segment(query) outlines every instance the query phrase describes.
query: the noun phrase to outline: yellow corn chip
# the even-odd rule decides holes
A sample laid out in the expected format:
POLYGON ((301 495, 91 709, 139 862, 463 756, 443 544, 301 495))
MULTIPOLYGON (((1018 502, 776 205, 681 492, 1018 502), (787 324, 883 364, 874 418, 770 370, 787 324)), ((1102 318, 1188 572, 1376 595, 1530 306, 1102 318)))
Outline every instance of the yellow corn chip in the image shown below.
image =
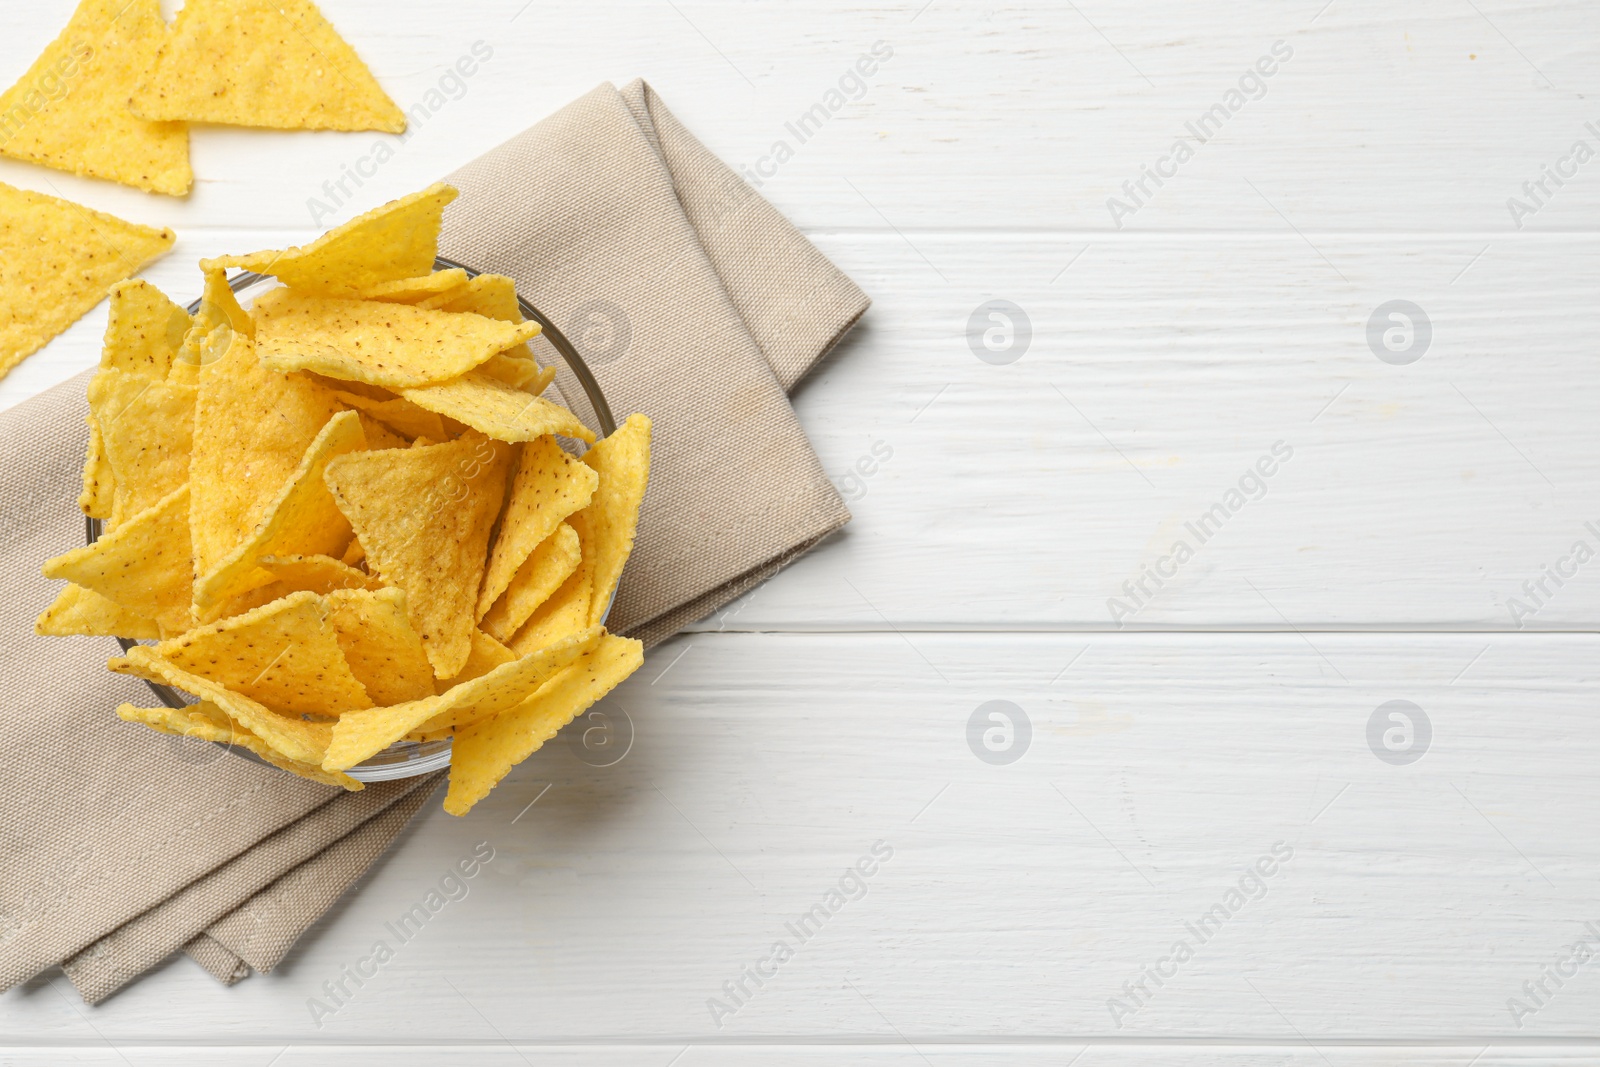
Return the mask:
POLYGON ((387 281, 419 277, 431 272, 437 253, 437 242, 444 207, 456 197, 457 191, 448 185, 436 184, 427 189, 390 202, 328 232, 307 246, 201 260, 201 268, 236 267, 276 276, 287 285, 306 293, 349 295, 387 281))
POLYGON ((249 337, 236 334, 226 354, 201 368, 190 471, 194 496, 191 523, 197 574, 206 575, 248 538, 325 424, 342 409, 334 397, 302 375, 278 375, 259 366, 249 337))
POLYGON ((433 440, 443 440, 447 435, 440 416, 398 397, 384 400, 374 399, 340 389, 334 389, 332 394, 343 403, 367 415, 407 438, 427 437, 433 440))
POLYGON ((282 588, 281 596, 293 591, 303 590, 326 596, 336 591, 351 590, 376 590, 382 588, 379 581, 364 572, 326 555, 312 554, 285 556, 265 556, 258 561, 258 566, 271 575, 282 588))
POLYGON ((599 484, 593 499, 584 512, 584 524, 579 531, 585 535, 586 556, 593 560, 593 584, 589 620, 593 624, 605 618, 634 542, 639 512, 648 482, 652 420, 641 414, 632 414, 615 433, 595 444, 582 459, 599 473, 599 484))
POLYGON ((425 300, 463 288, 468 280, 467 272, 461 268, 449 268, 414 278, 407 278, 379 283, 361 290, 352 295, 360 299, 409 304, 419 304, 425 300))
POLYGON ((157 0, 82 0, 62 33, 51 43, 19 82, 0 97, 0 154, 88 177, 107 179, 152 192, 183 196, 192 182, 186 125, 176 122, 149 122, 130 114, 126 102, 136 83, 152 65, 167 33, 157 0))
POLYGON ((149 646, 133 646, 125 656, 112 659, 106 664, 111 671, 169 685, 216 704, 228 718, 251 732, 283 756, 298 762, 320 765, 332 736, 332 725, 278 713, 251 699, 199 675, 188 672, 165 659, 149 646))
POLYGON ((339 456, 366 447, 358 413, 345 410, 333 416, 307 447, 298 466, 286 479, 249 536, 202 577, 193 590, 198 617, 207 618, 207 610, 224 599, 271 581, 274 576, 257 565, 263 556, 326 555, 343 551, 351 536, 351 527, 329 493, 323 475, 330 461, 339 456))
POLYGON ((364 413, 358 413, 367 445, 368 450, 377 450, 407 447, 409 443, 407 439, 389 428, 388 426, 364 413))
POLYGON ((530 394, 479 372, 471 372, 437 384, 399 390, 402 396, 421 407, 456 420, 498 440, 509 442, 530 441, 549 433, 592 442, 596 438, 572 412, 541 397, 530 394))
POLYGON ((588 506, 600 479, 593 469, 564 450, 552 436, 543 436, 524 444, 509 500, 505 508, 476 605, 477 618, 482 618, 510 584, 513 577, 535 548, 552 535, 568 516, 588 506))
POLYGON ((364 789, 363 783, 342 773, 325 771, 319 766, 291 760, 279 753, 259 737, 233 721, 214 702, 204 700, 181 709, 162 707, 145 709, 122 703, 116 713, 125 721, 146 725, 161 733, 245 748, 270 763, 301 777, 352 791, 364 789))
POLYGON ((101 431, 102 447, 114 479, 112 520, 117 521, 151 506, 188 480, 196 389, 192 386, 179 385, 118 369, 100 370, 87 388, 90 408, 101 431))
POLYGON ((118 370, 158 380, 166 379, 192 321, 187 311, 173 303, 157 287, 142 279, 131 279, 114 284, 109 291, 108 321, 103 343, 100 367, 106 370, 118 370))
POLYGON ((393 587, 375 591, 345 590, 328 593, 326 598, 331 622, 351 670, 377 704, 388 706, 429 697, 435 693, 433 672, 420 639, 407 620, 404 592, 393 587))
MULTIPOLYGON (((577 566, 557 590, 542 602, 508 644, 519 656, 528 654, 589 626, 593 588, 593 561, 585 548, 577 566)), ((573 516, 574 524, 581 524, 579 516, 573 516)))
POLYGON ((524 321, 518 300, 514 280, 506 276, 494 274, 480 274, 468 280, 458 289, 445 291, 424 301, 420 306, 445 311, 473 313, 511 323, 520 323, 524 321))
POLYGON ((188 486, 180 487, 156 504, 126 519, 92 545, 82 546, 45 562, 42 569, 45 577, 66 580, 95 591, 136 615, 155 620, 166 633, 180 633, 190 628, 191 579, 188 517, 190 498, 188 486))
POLYGON ((0 182, 0 377, 75 321, 102 299, 109 285, 130 276, 170 249, 176 237, 170 230, 135 225, 62 199, 18 189, 0 182))
POLYGON ((429 311, 407 305, 303 295, 285 287, 265 293, 254 305, 258 326, 258 351, 263 364, 278 371, 314 371, 322 375, 391 388, 418 386, 454 379, 489 359, 492 355, 539 333, 537 323, 513 325, 475 315, 429 311))
MULTIPOLYGON (((577 569, 582 559, 582 551, 577 534, 570 525, 562 523, 551 536, 537 546, 517 570, 503 594, 483 617, 481 627, 500 641, 509 641, 543 603, 551 598, 577 569)), ((573 609, 573 620, 580 618, 577 609, 573 609)))
POLYGON ((198 310, 186 331, 174 364, 175 372, 192 365, 207 363, 221 357, 228 349, 235 332, 252 338, 255 332, 253 318, 240 306, 223 270, 219 268, 204 271, 205 280, 198 310))
POLYGON ((69 583, 49 607, 36 620, 34 632, 41 636, 67 636, 71 635, 116 636, 137 640, 160 638, 159 629, 154 621, 137 615, 94 591, 69 583))
POLYGON ((358 538, 353 537, 341 558, 341 562, 353 568, 362 562, 365 558, 365 551, 358 538))
POLYGON ((469 657, 461 672, 452 678, 435 681, 435 692, 444 693, 454 686, 480 677, 494 669, 518 658, 517 654, 487 633, 475 629, 471 635, 472 645, 469 657))
POLYGON ((179 11, 170 34, 128 102, 134 114, 144 118, 285 129, 375 130, 398 134, 406 128, 405 115, 385 93, 364 63, 309 0, 188 0, 179 11))
POLYGON ((508 662, 477 678, 458 684, 443 694, 388 707, 348 712, 336 723, 323 766, 330 770, 343 770, 363 761, 423 725, 450 714, 466 722, 516 706, 603 636, 603 630, 594 627, 546 650, 508 662))
POLYGON ((517 389, 537 393, 543 389, 528 390, 527 386, 539 378, 544 372, 533 359, 521 356, 515 356, 502 352, 493 356, 478 368, 477 372, 517 389))
POLYGON ((336 715, 349 709, 371 707, 373 702, 347 666, 323 598, 303 590, 230 619, 197 628, 157 645, 154 652, 174 666, 207 679, 274 710, 292 714, 336 715))
POLYGON ((326 469, 326 482, 366 551, 369 569, 406 593, 409 621, 422 639, 437 677, 447 678, 458 674, 468 658, 474 624, 473 608, 485 566, 489 534, 502 501, 508 449, 474 434, 450 442, 406 449, 351 453, 334 459, 326 469))
POLYGON ((115 480, 105 453, 104 439, 100 428, 91 409, 85 420, 90 430, 82 479, 83 487, 78 503, 84 514, 91 517, 104 519, 110 517, 114 503, 115 480))
POLYGON ((639 641, 607 635, 525 703, 490 718, 482 719, 459 730, 454 738, 449 787, 443 808, 453 815, 464 815, 509 773, 510 768, 523 761, 576 716, 598 701, 643 664, 643 648, 639 641))

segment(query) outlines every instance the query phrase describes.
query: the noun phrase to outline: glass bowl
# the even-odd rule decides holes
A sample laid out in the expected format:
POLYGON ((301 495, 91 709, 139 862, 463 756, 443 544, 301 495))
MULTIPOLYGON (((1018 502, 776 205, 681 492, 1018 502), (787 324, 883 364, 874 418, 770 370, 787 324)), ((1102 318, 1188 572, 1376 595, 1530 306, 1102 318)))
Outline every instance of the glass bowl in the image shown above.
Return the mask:
MULTIPOLYGON (((580 354, 554 322, 518 294, 518 302, 524 318, 541 324, 541 334, 530 342, 542 365, 550 365, 549 348, 559 360, 556 387, 562 386, 561 368, 571 373, 567 388, 561 392, 569 407, 576 401, 590 410, 574 412, 602 438, 616 431, 615 420, 600 386, 580 354)), ((450 765, 451 740, 427 742, 400 741, 345 772, 361 782, 377 782, 426 774, 450 765)), ((229 280, 230 289, 243 296, 275 284, 276 278, 243 271, 229 280)), ((170 708, 182 708, 196 702, 170 686, 146 682, 159 700, 170 708)), ((440 256, 435 259, 435 270, 461 268, 472 278, 482 272, 440 256)), ((272 766, 247 749, 216 742, 233 755, 267 766, 272 766)), ((87 543, 93 544, 103 532, 101 520, 88 517, 86 524, 87 543)), ((138 642, 120 637, 115 639, 125 652, 138 642)), ((190 315, 199 312, 199 299, 188 306, 190 315)))

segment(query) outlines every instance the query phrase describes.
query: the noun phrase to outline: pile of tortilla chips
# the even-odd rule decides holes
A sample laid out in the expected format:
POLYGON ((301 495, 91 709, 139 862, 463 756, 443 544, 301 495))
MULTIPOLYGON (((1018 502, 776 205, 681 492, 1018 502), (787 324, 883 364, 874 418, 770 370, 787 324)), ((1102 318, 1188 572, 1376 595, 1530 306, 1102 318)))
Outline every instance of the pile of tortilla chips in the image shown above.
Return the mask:
POLYGON ((609 635, 602 624, 631 548, 648 474, 651 420, 637 413, 601 441, 568 410, 540 396, 552 377, 525 346, 539 326, 522 320, 510 278, 433 268, 442 211, 456 190, 437 185, 361 216, 304 247, 203 261, 205 292, 193 317, 143 280, 115 285, 101 366, 89 389, 91 433, 80 505, 106 527, 100 540, 45 562, 44 574, 70 583, 35 624, 40 635, 88 634, 152 641, 110 661, 109 669, 182 689, 200 701, 184 709, 120 707, 117 714, 160 731, 241 745, 295 774, 356 790, 361 784, 344 772, 397 742, 454 739, 447 811, 463 815, 514 766, 643 663, 640 642, 609 635), (246 310, 236 301, 223 272, 232 265, 275 276, 281 282, 246 310), (561 441, 591 443, 579 459, 561 441))

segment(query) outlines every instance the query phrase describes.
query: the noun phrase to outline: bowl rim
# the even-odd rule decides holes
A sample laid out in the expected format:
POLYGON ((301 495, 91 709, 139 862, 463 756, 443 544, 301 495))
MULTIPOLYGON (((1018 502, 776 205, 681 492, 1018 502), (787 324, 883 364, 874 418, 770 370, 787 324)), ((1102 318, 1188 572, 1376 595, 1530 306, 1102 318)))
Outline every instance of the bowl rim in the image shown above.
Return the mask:
MULTIPOLYGON (((593 373, 576 348, 549 316, 548 317, 516 291, 517 302, 524 317, 541 325, 540 335, 548 340, 581 386, 594 414, 602 438, 616 432, 615 420, 606 397, 593 373)), ((411 758, 385 761, 381 757, 391 752, 394 746, 344 772, 359 781, 374 782, 419 776, 449 766, 452 746, 450 738, 430 743, 402 742, 428 751, 411 758)), ((190 706, 173 687, 146 680, 146 685, 166 707, 180 709, 190 706)), ((236 293, 271 278, 270 274, 242 271, 228 279, 229 288, 236 293)), ((486 272, 437 254, 434 261, 434 271, 462 269, 470 279, 486 272)), ((213 742, 235 756, 266 767, 275 766, 248 749, 219 741, 213 742)), ((99 518, 85 517, 87 544, 94 544, 103 533, 103 523, 99 518)), ((125 653, 139 642, 116 636, 116 641, 125 653)), ((191 316, 198 313, 202 300, 195 298, 186 309, 191 316)))

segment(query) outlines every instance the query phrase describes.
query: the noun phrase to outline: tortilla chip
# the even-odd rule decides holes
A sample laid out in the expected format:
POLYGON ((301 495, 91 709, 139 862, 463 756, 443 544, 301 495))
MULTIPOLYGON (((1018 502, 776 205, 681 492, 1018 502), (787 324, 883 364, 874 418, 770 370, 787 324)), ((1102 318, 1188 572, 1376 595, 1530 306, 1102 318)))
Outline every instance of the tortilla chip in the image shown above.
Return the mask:
POLYGON ((473 608, 485 567, 489 535, 503 498, 508 449, 475 434, 442 444, 344 455, 330 462, 324 476, 338 506, 346 515, 365 549, 369 568, 406 593, 408 618, 423 641, 437 677, 448 678, 458 674, 468 658, 474 626, 473 608))
POLYGON ((265 293, 254 305, 258 326, 258 349, 262 363, 278 371, 313 371, 326 376, 390 388, 421 386, 457 378, 501 351, 539 333, 537 323, 513 325, 475 315, 428 311, 407 305, 304 295, 286 287, 265 293))
POLYGON ((229 619, 198 628, 155 646, 155 652, 172 665, 210 680, 271 709, 291 714, 336 715, 349 709, 372 707, 371 699, 347 666, 325 603, 317 594, 301 591, 229 619))
POLYGON ((398 397, 382 400, 373 399, 340 389, 333 389, 333 395, 341 402, 367 415, 407 438, 427 437, 433 440, 443 440, 448 436, 439 415, 421 408, 410 402, 398 397))
MULTIPOLYGON (((590 550, 585 545, 578 565, 556 591, 542 602, 508 644, 518 655, 524 655, 589 626, 593 588, 593 561, 589 554, 590 550)), ((581 528, 581 516, 572 516, 575 531, 581 528)), ((580 542, 584 536, 579 532, 580 542)))
POLYGON ((107 665, 112 672, 129 675, 171 686, 215 703, 228 718, 247 729, 280 754, 298 762, 320 765, 332 735, 332 725, 280 714, 247 697, 203 677, 184 670, 160 656, 153 647, 139 645, 131 648, 124 657, 112 658, 107 665))
MULTIPOLYGON (((492 357, 478 368, 478 372, 519 390, 528 391, 528 384, 540 378, 544 371, 532 358, 511 355, 503 352, 492 357)), ((536 395, 541 389, 530 390, 536 395)))
MULTIPOLYGON (((537 609, 554 595, 579 567, 582 559, 582 549, 577 534, 570 525, 562 523, 551 536, 537 546, 516 572, 505 591, 481 620, 482 628, 500 641, 510 641, 537 609)), ((577 608, 573 608, 572 621, 587 617, 586 604, 581 616, 577 608)))
POLYGON ((131 279, 114 284, 109 291, 108 323, 104 337, 100 365, 103 370, 118 370, 158 380, 167 380, 174 360, 192 323, 189 313, 174 303, 154 285, 142 279, 131 279))
POLYGON ((555 434, 591 442, 596 438, 572 412, 541 397, 532 395, 480 372, 471 372, 437 384, 411 388, 400 388, 401 395, 419 406, 456 420, 498 440, 509 442, 531 441, 544 435, 555 434))
POLYGON ((471 278, 458 289, 443 292, 423 302, 419 306, 445 311, 473 313, 511 323, 522 323, 524 319, 517 296, 514 280, 504 275, 492 274, 481 274, 471 278))
POLYGON ((115 479, 105 454, 104 438, 92 411, 84 418, 90 430, 82 476, 83 487, 78 501, 80 509, 86 516, 104 519, 111 515, 115 497, 115 479))
POLYGON ((67 580, 96 592, 138 616, 155 620, 167 634, 181 632, 190 628, 191 573, 188 516, 190 500, 189 486, 180 487, 156 504, 126 519, 92 545, 82 546, 45 562, 42 569, 46 578, 67 580))
POLYGON ((510 584, 514 575, 535 549, 555 532, 567 517, 589 505, 600 479, 593 469, 564 450, 553 437, 543 436, 524 444, 509 500, 506 505, 477 602, 476 614, 481 620, 510 584))
POLYGON ((149 120, 172 120, 282 129, 375 130, 398 134, 406 129, 406 118, 355 52, 309 0, 185 0, 168 37, 127 103, 134 114, 149 120))
POLYGON ((350 525, 332 499, 322 475, 335 457, 366 447, 358 413, 343 410, 331 418, 307 447, 298 466, 283 483, 249 536, 210 570, 199 569, 202 577, 194 589, 197 617, 206 618, 206 610, 222 600, 272 580, 272 575, 257 565, 263 556, 326 555, 341 553, 351 537, 350 525))
POLYGON ((245 748, 275 766, 312 781, 356 791, 365 788, 363 783, 342 773, 325 771, 319 766, 291 760, 279 753, 259 737, 230 719, 220 707, 208 700, 179 709, 164 707, 146 709, 123 703, 116 711, 124 721, 146 725, 161 733, 245 748))
POLYGON ((358 538, 353 537, 341 558, 341 562, 353 568, 365 560, 365 550, 358 538))
POLYGON ((113 522, 143 510, 187 482, 193 430, 196 389, 118 369, 100 370, 87 387, 90 409, 101 432, 102 446, 113 477, 113 522))
POLYGON ((582 461, 599 473, 599 485, 589 506, 584 511, 585 554, 593 562, 593 585, 589 621, 595 624, 605 617, 634 543, 639 513, 648 482, 652 420, 641 414, 633 414, 612 434, 587 451, 582 461))
POLYGON ((41 636, 116 636, 135 640, 156 639, 161 636, 155 621, 137 615, 94 591, 69 583, 36 621, 33 632, 41 636))
POLYGON ((464 815, 510 771, 573 719, 611 691, 643 664, 643 647, 639 641, 607 635, 525 703, 462 728, 454 737, 449 786, 443 809, 454 815, 464 815))
POLYGON ((352 673, 363 683, 372 699, 382 707, 425 698, 435 693, 433 671, 421 641, 407 620, 404 592, 394 587, 377 590, 341 590, 327 594, 329 617, 352 673))
POLYGON ((0 97, 0 154, 83 176, 112 180, 150 192, 183 196, 191 186, 187 126, 178 122, 150 122, 130 114, 126 103, 138 79, 151 67, 168 31, 157 0, 82 0, 67 25, 18 82, 0 97))
POLYGON ((303 590, 326 596, 336 591, 353 590, 377 590, 383 588, 381 582, 364 572, 326 555, 312 554, 285 556, 267 555, 258 561, 258 566, 273 577, 283 590, 280 596, 290 592, 303 590))
POLYGON ((440 680, 435 683, 435 692, 442 693, 459 684, 481 677, 494 669, 518 658, 517 654, 488 633, 475 629, 471 636, 472 645, 469 657, 461 672, 449 679, 440 680))
POLYGON ((454 188, 437 183, 427 189, 387 203, 325 233, 311 244, 280 251, 266 251, 201 260, 202 268, 237 267, 274 276, 295 289, 309 294, 350 295, 387 281, 419 277, 430 273, 437 255, 437 242, 444 207, 458 195, 454 188))
POLYGON ((250 338, 236 334, 225 355, 201 368, 190 471, 193 490, 192 530, 196 573, 206 575, 249 538, 325 424, 342 409, 334 397, 302 376, 274 374, 258 365, 250 338))
POLYGON ((419 304, 423 301, 464 288, 469 276, 463 268, 450 268, 413 278, 408 278, 379 283, 361 290, 352 295, 359 299, 410 304, 419 304))
POLYGON ((477 678, 458 684, 443 694, 388 707, 349 712, 334 726, 332 739, 322 766, 330 770, 342 770, 361 762, 426 723, 437 722, 447 715, 465 723, 518 705, 603 636, 601 628, 593 628, 548 649, 506 663, 477 678))
POLYGON ((176 237, 170 230, 135 225, 62 199, 18 189, 0 182, 0 377, 100 302, 110 284, 129 277, 170 249, 176 237))

